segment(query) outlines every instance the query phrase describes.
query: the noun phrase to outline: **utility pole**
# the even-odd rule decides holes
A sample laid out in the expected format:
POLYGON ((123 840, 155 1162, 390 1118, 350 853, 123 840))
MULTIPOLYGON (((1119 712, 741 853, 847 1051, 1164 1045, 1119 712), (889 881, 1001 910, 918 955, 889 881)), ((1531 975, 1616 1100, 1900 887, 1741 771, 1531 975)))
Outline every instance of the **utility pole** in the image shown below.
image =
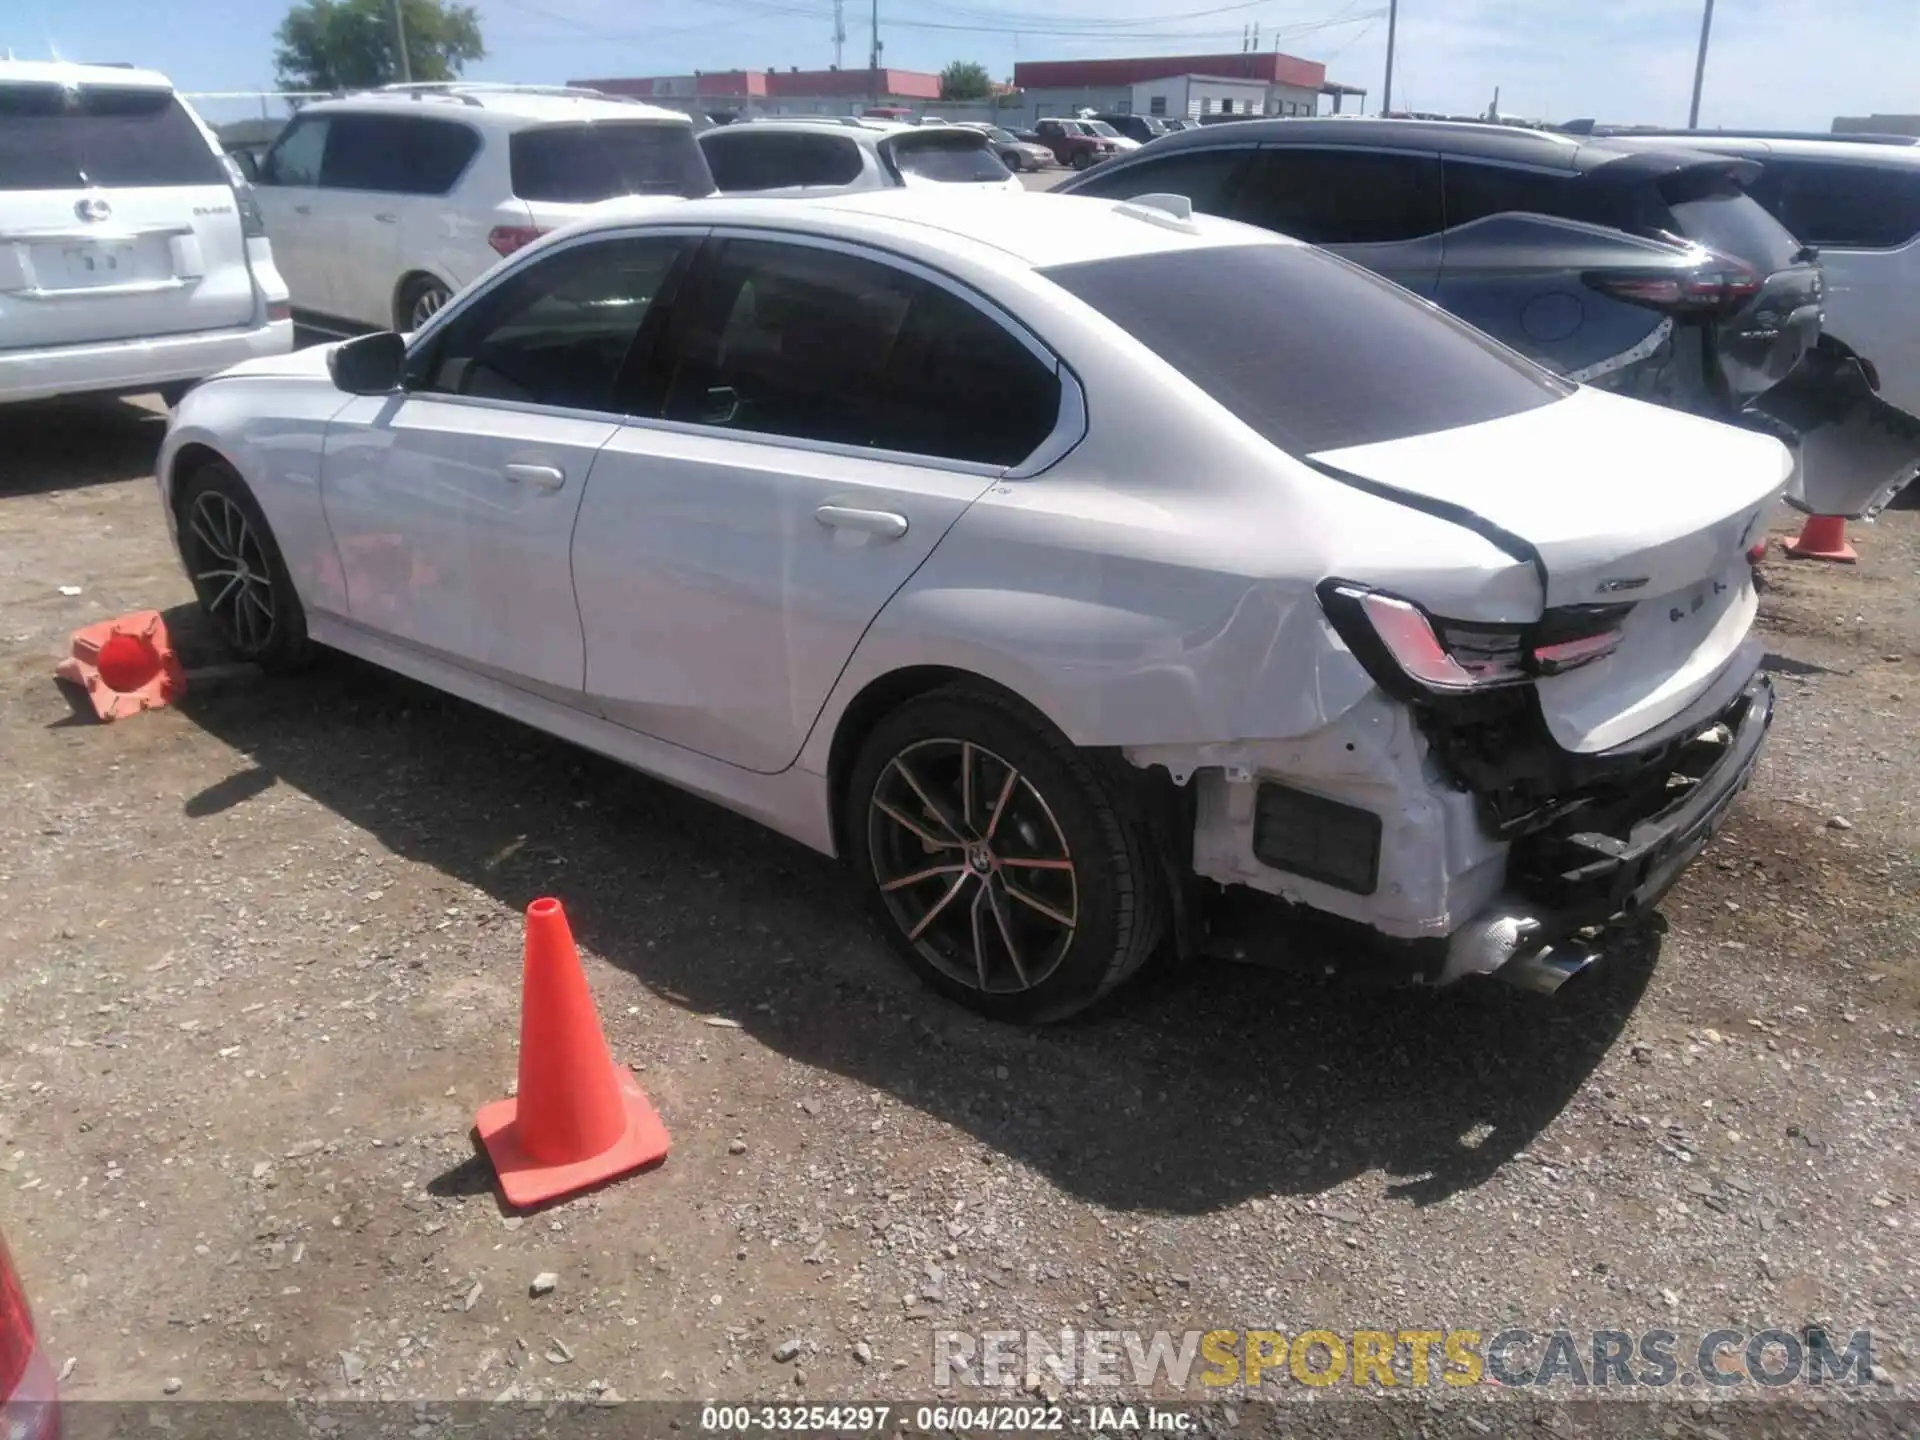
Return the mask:
POLYGON ((1704 74, 1713 10, 1713 0, 1705 0, 1705 4, 1693 85, 1688 124, 1689 129, 1697 128, 1698 124, 1704 74))
POLYGON ((839 70, 843 63, 843 49, 846 37, 843 0, 834 0, 833 12, 834 16, 834 70, 839 70))
POLYGON ((869 67, 872 96, 872 103, 877 109, 880 99, 880 88, 882 83, 880 73, 880 62, 882 46, 878 30, 878 0, 872 0, 871 11, 871 46, 869 67))
POLYGON ((410 83, 412 78, 406 34, 402 8, 403 0, 387 0, 394 32, 395 50, 399 80, 403 83, 410 83))
POLYGON ((1385 76, 1383 90, 1382 115, 1391 113, 1392 80, 1396 37, 1398 0, 1389 0, 1389 29, 1387 41, 1385 76))

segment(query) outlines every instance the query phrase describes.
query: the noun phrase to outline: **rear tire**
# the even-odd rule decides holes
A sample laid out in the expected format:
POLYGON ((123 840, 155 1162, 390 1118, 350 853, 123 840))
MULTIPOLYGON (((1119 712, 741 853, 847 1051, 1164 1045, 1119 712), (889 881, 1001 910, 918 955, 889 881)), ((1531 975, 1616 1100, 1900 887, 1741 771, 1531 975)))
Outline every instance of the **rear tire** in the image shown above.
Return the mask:
POLYGON ((867 738, 852 768, 845 798, 845 852, 876 920, 901 958, 930 988, 990 1018, 1023 1023, 1056 1022, 1082 1011, 1136 973, 1154 952, 1166 928, 1164 887, 1130 790, 1112 761, 1079 749, 1015 701, 957 685, 916 697, 882 719, 867 738))
POLYGON ((183 481, 176 502, 181 555, 202 609, 224 643, 238 657, 275 673, 296 669, 310 657, 304 613, 280 551, 259 505, 237 473, 222 461, 208 461, 183 481))
POLYGON ((403 287, 396 311, 396 330, 409 333, 419 329, 451 299, 451 292, 447 286, 431 276, 416 276, 403 287))
POLYGON ((1087 151, 1079 151, 1073 157, 1071 163, 1072 168, 1077 171, 1083 171, 1089 168, 1092 162, 1092 156, 1087 151))

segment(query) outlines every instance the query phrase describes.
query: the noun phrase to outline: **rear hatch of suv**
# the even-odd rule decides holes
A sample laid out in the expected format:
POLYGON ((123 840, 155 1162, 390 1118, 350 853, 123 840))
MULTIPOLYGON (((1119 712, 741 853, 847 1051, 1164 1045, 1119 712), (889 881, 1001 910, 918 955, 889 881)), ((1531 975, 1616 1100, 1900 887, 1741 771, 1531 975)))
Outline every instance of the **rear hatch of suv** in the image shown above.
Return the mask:
POLYGON ((1005 189, 1013 177, 986 136, 977 131, 953 126, 904 131, 882 139, 878 148, 887 167, 903 186, 960 185, 1005 189))
POLYGON ((1631 233, 1686 242, 1708 253, 1692 277, 1648 276, 1646 290, 1634 297, 1631 277, 1608 278, 1605 287, 1621 298, 1637 298, 1682 320, 1698 317, 1707 324, 1709 381, 1735 410, 1780 383, 1820 338, 1823 285, 1817 258, 1745 192, 1759 167, 1731 157, 1654 152, 1623 155, 1591 171, 1586 179, 1593 220, 1631 233))
POLYGON ((200 127, 167 85, 139 79, 22 76, 0 67, 0 348, 21 349, 92 343, 244 326, 254 318, 255 298, 238 204, 227 170, 200 127))
POLYGON ((700 198, 715 193, 714 180, 689 122, 647 119, 625 120, 606 119, 538 125, 513 132, 508 142, 511 186, 514 198, 511 221, 496 228, 489 240, 496 252, 507 253, 543 233, 578 220, 591 206, 618 197, 700 198))

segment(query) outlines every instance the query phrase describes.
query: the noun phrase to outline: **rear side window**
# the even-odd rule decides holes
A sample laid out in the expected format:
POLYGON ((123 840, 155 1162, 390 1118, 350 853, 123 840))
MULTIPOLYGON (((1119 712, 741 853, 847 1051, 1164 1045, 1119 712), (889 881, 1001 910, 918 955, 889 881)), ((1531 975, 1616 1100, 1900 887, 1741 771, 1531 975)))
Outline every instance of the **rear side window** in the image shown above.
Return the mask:
POLYGON ((978 133, 958 135, 920 135, 904 136, 890 142, 887 149, 894 164, 904 177, 936 182, 956 183, 1005 181, 1011 173, 978 133))
POLYGON ((1582 218, 1577 212, 1576 177, 1450 158, 1444 161, 1444 209, 1446 226, 1451 228, 1494 215, 1521 212, 1568 218, 1582 218))
POLYGON ((0 84, 0 190, 16 191, 86 187, 124 188, 228 185, 227 172, 202 133, 172 92, 151 87, 87 85, 71 88, 38 83, 0 84))
POLYGON ((454 122, 402 116, 339 114, 331 117, 320 183, 327 188, 418 195, 442 195, 451 190, 479 146, 479 136, 467 126, 454 122))
POLYGON ((1390 243, 1422 238, 1443 229, 1440 164, 1437 157, 1287 146, 1258 151, 1239 192, 1233 218, 1319 245, 1390 243))
POLYGON ((547 126, 515 132, 508 143, 513 194, 526 201, 561 203, 593 203, 624 195, 675 195, 692 199, 711 194, 715 186, 690 125, 639 121, 606 121, 569 125, 547 126))
POLYGON ((294 120, 282 134, 261 163, 260 180, 263 184, 299 187, 315 187, 319 185, 330 123, 326 116, 310 116, 294 120))
POLYGON ((1393 284, 1334 256, 1305 247, 1269 244, 1170 251, 1054 267, 1043 274, 1125 330, 1274 445, 1298 456, 1380 442, 1493 420, 1545 405, 1571 393, 1574 388, 1393 284))
POLYGON ((1755 266, 1765 275, 1791 266, 1803 245, 1746 192, 1732 177, 1720 172, 1699 169, 1661 178, 1658 187, 1674 218, 1677 234, 1755 266))
POLYGON ((1061 387, 1055 371, 988 314, 951 291, 888 264, 840 252, 779 242, 734 240, 708 272, 675 346, 669 417, 728 429, 978 463, 1013 465, 1033 452, 1057 422, 1061 387))
POLYGON ((1889 249, 1905 246, 1920 235, 1920 167, 1885 167, 1809 161, 1789 158, 1769 158, 1751 193, 1796 237, 1815 246, 1837 249, 1889 249))
POLYGON ((864 167, 857 142, 834 134, 794 134, 754 129, 750 126, 737 131, 712 131, 703 136, 702 146, 716 186, 724 193, 749 192, 796 186, 842 186, 858 181, 864 167))
POLYGON ((1254 151, 1247 149, 1187 150, 1110 169, 1106 165, 1093 170, 1087 182, 1071 187, 1074 194, 1123 199, 1151 193, 1167 193, 1185 196, 1197 211, 1218 215, 1230 215, 1235 186, 1254 151))

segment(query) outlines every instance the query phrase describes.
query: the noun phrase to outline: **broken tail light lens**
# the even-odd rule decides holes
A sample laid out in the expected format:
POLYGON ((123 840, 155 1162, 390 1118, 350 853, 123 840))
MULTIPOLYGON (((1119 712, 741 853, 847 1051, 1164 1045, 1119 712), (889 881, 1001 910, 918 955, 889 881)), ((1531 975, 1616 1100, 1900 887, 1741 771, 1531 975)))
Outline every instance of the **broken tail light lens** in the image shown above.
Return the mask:
POLYGON ((487 243, 498 255, 507 256, 532 243, 545 233, 541 228, 534 226, 496 226, 488 234, 487 243))
POLYGON ((1622 639, 1620 624, 1632 604, 1565 607, 1532 624, 1503 626, 1435 618, 1416 603, 1367 587, 1332 581, 1321 587, 1322 608, 1349 648, 1383 686, 1405 693, 1407 680, 1420 690, 1445 693, 1477 691, 1520 684, 1573 670, 1612 654, 1622 639))

